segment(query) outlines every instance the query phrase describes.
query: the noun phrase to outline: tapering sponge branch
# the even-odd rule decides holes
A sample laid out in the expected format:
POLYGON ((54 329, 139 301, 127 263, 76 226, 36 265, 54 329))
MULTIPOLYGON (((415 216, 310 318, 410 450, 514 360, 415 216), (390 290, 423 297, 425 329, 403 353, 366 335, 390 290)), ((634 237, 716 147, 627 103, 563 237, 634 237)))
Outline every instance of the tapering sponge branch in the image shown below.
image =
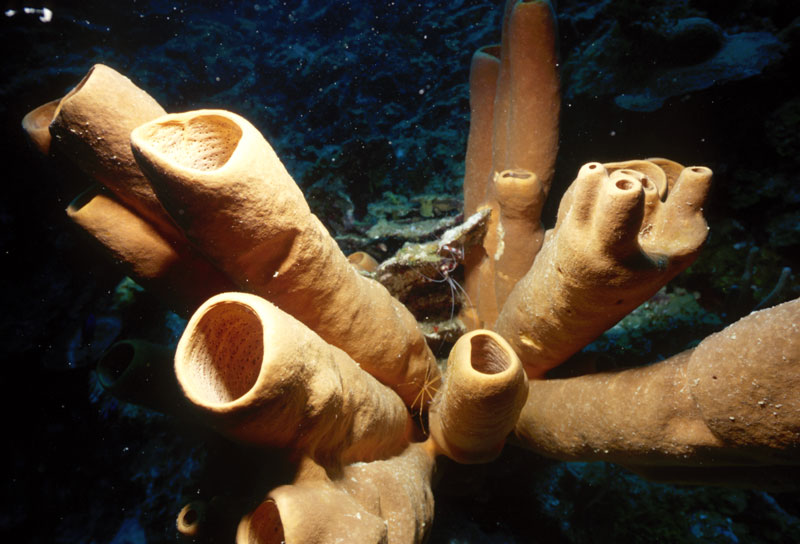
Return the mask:
POLYGON ((500 172, 496 174, 494 182, 500 215, 498 223, 499 243, 495 258, 495 297, 498 304, 502 306, 516 283, 527 273, 542 245, 544 237, 544 229, 540 220, 541 214, 546 198, 545 188, 539 181, 535 174, 526 170, 519 169, 500 172))
POLYGON ((369 544, 416 544, 427 541, 433 518, 433 498, 431 482, 435 458, 425 444, 409 444, 403 453, 390 459, 354 464, 345 467, 337 477, 330 477, 319 467, 304 463, 294 484, 281 486, 270 491, 266 500, 241 520, 237 529, 236 544, 291 544, 351 542, 369 544))
POLYGON ((555 16, 548 0, 507 0, 504 10, 501 45, 484 47, 474 55, 470 75, 470 101, 471 117, 465 167, 464 190, 465 214, 469 215, 483 208, 491 209, 491 213, 483 246, 468 250, 465 260, 465 288, 475 307, 462 312, 461 318, 469 329, 481 327, 492 328, 510 290, 528 269, 541 243, 542 229, 539 216, 552 180, 558 145, 558 129, 560 105, 555 16), (525 183, 498 185, 497 181, 513 181, 518 178, 503 176, 508 172, 528 172, 536 185, 533 195, 525 183), (524 206, 523 215, 512 211, 519 196, 532 204, 524 206))
MULTIPOLYGON (((587 375, 574 378, 530 381, 528 400, 516 425, 515 436, 522 445, 546 456, 573 461, 610 461, 637 468, 655 467, 644 473, 703 481, 703 469, 714 467, 800 466, 800 335, 800 303, 798 299, 767 310, 756 312, 702 341, 698 347, 646 367, 587 375), (701 467, 695 471, 660 471, 661 467, 701 467)), ((709 473, 709 482, 726 478, 737 481, 735 471, 709 473)))
POLYGON ((32 110, 23 117, 22 123, 22 127, 29 141, 35 149, 45 156, 49 156, 52 139, 49 129, 49 126, 58 108, 61 99, 57 99, 46 103, 32 110))
MULTIPOLYGON (((493 166, 493 152, 492 147, 494 119, 493 114, 498 75, 500 68, 500 45, 491 45, 480 48, 473 56, 470 69, 469 91, 470 95, 470 123, 465 160, 465 173, 463 185, 464 203, 464 216, 470 217, 487 204, 487 190, 492 178, 493 166)), ((483 244, 476 244, 465 248, 464 272, 465 276, 464 289, 472 304, 462 307, 460 318, 470 330, 482 325, 481 312, 496 315, 496 305, 494 301, 493 270, 483 244), (488 310, 480 311, 488 306, 488 310)), ((498 211, 493 209, 494 219, 488 219, 494 225, 498 211)))
POLYGON ((511 169, 526 169, 537 176, 547 195, 553 177, 558 145, 560 100, 558 70, 558 57, 556 44, 557 28, 554 12, 548 0, 512 0, 507 3, 503 27, 500 59, 501 63, 494 107, 493 172, 511 169))
POLYGON ((688 366, 687 377, 695 401, 708 428, 727 445, 735 446, 745 452, 747 457, 766 464, 800 464, 800 298, 768 309, 754 312, 720 332, 704 339, 694 351, 688 366))
POLYGON ((66 210, 71 219, 100 242, 103 247, 134 279, 155 290, 175 311, 188 316, 210 295, 235 288, 228 279, 195 251, 166 212, 133 158, 130 146, 130 132, 139 125, 165 114, 164 109, 151 97, 126 77, 107 66, 97 64, 91 68, 83 79, 63 98, 49 102, 27 114, 23 120, 23 127, 32 143, 62 167, 70 164, 107 189, 105 193, 93 188, 77 197, 66 210))
POLYGON ((164 233, 169 239, 180 238, 175 226, 157 199, 151 186, 136 164, 130 149, 130 132, 138 126, 166 114, 165 110, 150 96, 125 76, 105 65, 98 64, 93 66, 82 80, 66 95, 58 103, 49 126, 53 151, 67 156, 84 172, 112 191, 120 201, 164 233))
POLYGON ((364 371, 343 351, 328 344, 307 327, 269 302, 255 295, 242 293, 225 293, 211 298, 192 316, 177 346, 175 357, 175 373, 188 399, 196 408, 204 421, 224 434, 247 443, 285 448, 329 464, 371 460, 396 454, 405 448, 413 424, 406 408, 399 397, 364 371))
POLYGON ((507 437, 512 431, 527 397, 527 379, 519 359, 505 340, 495 333, 485 330, 477 330, 466 334, 457 341, 450 354, 443 386, 434 401, 429 417, 431 436, 439 452, 461 463, 479 463, 491 461, 500 453, 507 437))
POLYGON ((490 45, 481 48, 473 55, 470 68, 469 90, 470 96, 470 123, 465 160, 465 175, 463 187, 464 199, 464 216, 468 217, 474 214, 485 201, 487 186, 492 177, 492 148, 493 112, 500 61, 500 45, 490 45))
POLYGON ((173 310, 187 317, 212 295, 234 289, 233 283, 190 246, 184 237, 182 243, 166 238, 162 232, 129 208, 121 204, 113 194, 95 186, 83 192, 70 203, 66 210, 69 218, 91 236, 131 277, 153 292, 173 310))
POLYGON ((704 167, 684 168, 664 199, 660 199, 658 184, 647 172, 658 165, 649 162, 646 168, 634 169, 635 164, 609 172, 601 163, 588 163, 581 168, 577 177, 562 199, 555 227, 546 233, 545 241, 530 270, 517 284, 505 303, 494 329, 508 340, 522 361, 530 378, 539 378, 590 342, 647 299, 695 259, 706 237, 708 228, 701 212, 711 180, 711 170, 704 167))
POLYGON ((378 283, 359 274, 348 261, 326 229, 310 211, 302 193, 265 139, 247 120, 224 110, 202 110, 161 117, 134 130, 130 138, 136 159, 153 184, 162 203, 196 247, 229 276, 240 289, 260 295, 306 324, 329 343, 341 348, 381 382, 393 388, 409 406, 419 409, 427 408, 420 393, 441 375, 412 314, 378 283))

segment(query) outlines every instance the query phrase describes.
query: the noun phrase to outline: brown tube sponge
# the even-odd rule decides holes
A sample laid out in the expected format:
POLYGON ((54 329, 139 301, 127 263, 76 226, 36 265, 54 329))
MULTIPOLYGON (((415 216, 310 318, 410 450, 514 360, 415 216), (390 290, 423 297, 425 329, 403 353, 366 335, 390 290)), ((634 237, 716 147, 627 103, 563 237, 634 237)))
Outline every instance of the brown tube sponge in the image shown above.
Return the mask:
MULTIPOLYGON (((471 216, 486 204, 487 189, 492 177, 492 166, 493 112, 497 81, 500 65, 500 45, 492 45, 481 48, 473 55, 470 71, 469 89, 470 95, 470 123, 465 160, 465 173, 463 185, 465 218, 471 216)), ((477 306, 486 305, 487 298, 492 301, 491 306, 496 313, 490 263, 486 262, 487 256, 482 243, 465 247, 464 274, 464 289, 471 303, 462 307, 460 318, 469 329, 479 328, 481 323, 477 306), (483 281, 485 275, 489 280, 483 281)))
POLYGON ((172 308, 179 313, 188 316, 204 301, 212 295, 233 289, 233 284, 206 260, 198 255, 188 244, 173 244, 159 231, 133 211, 119 203, 111 194, 96 186, 87 190, 72 201, 66 211, 71 220, 92 236, 115 261, 121 264, 125 272, 138 282, 157 293, 172 308))
POLYGON ((60 99, 55 99, 36 108, 24 116, 22 122, 22 127, 32 145, 45 156, 50 155, 51 137, 49 130, 49 126, 53 119, 60 103, 60 99))
POLYGON ((100 242, 125 268, 138 281, 157 290, 177 312, 188 315, 207 297, 234 288, 231 283, 194 250, 163 209, 149 183, 136 164, 130 149, 130 133, 136 126, 166 113, 155 100, 125 77, 109 67, 99 64, 92 67, 79 84, 61 99, 47 103, 27 114, 23 120, 23 128, 35 146, 56 161, 61 169, 67 165, 81 171, 80 177, 87 176, 109 189, 110 193, 103 195, 96 189, 91 189, 74 200, 67 211, 71 218, 100 242))
POLYGON ((560 103, 555 15, 549 1, 543 0, 508 1, 503 30, 500 73, 494 111, 495 126, 494 145, 494 172, 511 169, 524 169, 535 173, 547 194, 553 175, 558 146, 558 126, 560 103))
MULTIPOLYGON (((529 396, 516 427, 516 437, 524 446, 544 455, 564 460, 585 461, 602 460, 629 465, 639 471, 648 466, 800 466, 800 303, 798 299, 767 310, 756 312, 704 340, 698 347, 647 367, 559 380, 533 380, 529 382, 529 396)), ((674 476, 703 482, 701 472, 676 471, 674 476)))
POLYGON ((519 359, 505 340, 497 334, 484 330, 475 330, 459 338, 451 351, 443 386, 432 406, 429 418, 431 436, 440 452, 460 463, 479 463, 491 461, 498 456, 508 435, 513 429, 527 397, 527 379, 519 359))
POLYGON ((480 205, 484 203, 488 184, 492 177, 492 149, 493 111, 498 75, 500 67, 500 45, 489 45, 481 48, 473 54, 470 70, 469 88, 470 112, 470 123, 465 161, 464 194, 464 216, 468 217, 475 213, 480 205))
POLYGON ((494 180, 496 195, 500 213, 498 229, 500 233, 495 265, 495 291, 497 304, 502 307, 514 286, 527 273, 542 245, 544 237, 544 229, 540 220, 541 214, 546 198, 545 189, 536 176, 530 171, 520 169, 503 171, 497 174, 494 180))
POLYGON ((60 100, 49 128, 53 141, 54 152, 68 157, 88 175, 112 191, 119 200, 157 228, 170 240, 182 238, 159 202, 149 183, 138 168, 130 149, 130 134, 133 129, 166 113, 158 103, 129 79, 108 66, 97 64, 92 67, 79 84, 60 100))
POLYGON ((360 271, 370 273, 374 273, 377 269, 379 265, 376 259, 369 254, 363 251, 357 251, 347 256, 349 262, 360 271))
POLYGON ((532 263, 542 236, 539 215, 552 180, 558 145, 558 124, 560 104, 556 45, 556 26, 552 7, 547 0, 508 0, 505 7, 500 48, 495 47, 477 52, 473 60, 470 85, 472 114, 478 117, 470 125, 464 187, 466 213, 486 207, 492 211, 482 249, 474 248, 467 253, 465 261, 465 290, 475 305, 473 309, 461 313, 467 327, 493 327, 508 294, 532 263), (517 201, 532 202, 531 190, 524 184, 508 184, 499 188, 497 181, 505 171, 529 172, 537 182, 535 204, 524 205, 525 220, 518 221, 510 216, 520 217, 515 210, 517 201), (502 224, 503 204, 505 198, 507 225, 502 224), (491 137, 477 131, 488 131, 491 121, 491 137), (511 231, 519 235, 512 240, 511 231), (526 244, 528 239, 539 243, 526 244), (486 102, 493 98, 491 108, 486 102), (494 93, 489 87, 495 82, 494 93), (477 194, 484 187, 484 195, 477 194), (527 225, 530 231, 521 231, 527 225))
POLYGON ((272 491, 267 499, 252 512, 243 518, 237 529, 236 544, 306 544, 332 544, 338 542, 354 542, 368 544, 386 544, 388 540, 388 528, 384 519, 368 511, 353 498, 326 479, 283 486, 272 491))
POLYGON ((266 140, 250 123, 236 114, 219 110, 205 110, 165 116, 135 129, 130 137, 136 158, 158 192, 158 196, 192 242, 241 288, 263 296, 310 327, 328 342, 344 350, 380 381, 394 389, 410 407, 425 408, 429 398, 424 394, 429 385, 437 383, 440 373, 413 316, 377 282, 361 276, 349 263, 320 221, 311 213, 300 191, 266 140))
POLYGON ((692 394, 709 429, 726 444, 733 445, 747 452, 747 456, 768 463, 775 463, 778 459, 800 465, 800 298, 772 308, 753 313, 722 331, 707 338, 695 349, 688 367, 687 379, 692 387, 692 394))
POLYGON ((331 544, 336 542, 410 544, 424 542, 430 530, 433 517, 433 497, 430 483, 434 466, 434 454, 425 444, 410 444, 402 454, 386 460, 352 464, 344 468, 339 476, 332 478, 320 467, 303 467, 295 484, 278 487, 270 492, 266 501, 241 520, 237 533, 237 544, 268 544, 284 542, 288 544, 331 544))
POLYGON ((600 163, 588 163, 581 168, 577 177, 562 199, 555 228, 547 232, 543 246, 530 270, 512 291, 497 321, 495 330, 508 340, 522 361, 530 378, 542 377, 548 370, 557 366, 637 307, 692 262, 699 252, 708 230, 702 211, 711 178, 711 171, 704 167, 686 167, 662 202, 655 183, 645 171, 626 168, 610 172, 600 163))
POLYGON ((242 293, 225 293, 211 298, 195 312, 178 344, 175 357, 175 373, 189 401, 197 407, 207 422, 224 434, 247 443, 291 449, 328 463, 369 460, 399 453, 405 446, 413 423, 400 398, 360 368, 346 353, 326 343, 307 327, 269 302, 255 295, 242 293))

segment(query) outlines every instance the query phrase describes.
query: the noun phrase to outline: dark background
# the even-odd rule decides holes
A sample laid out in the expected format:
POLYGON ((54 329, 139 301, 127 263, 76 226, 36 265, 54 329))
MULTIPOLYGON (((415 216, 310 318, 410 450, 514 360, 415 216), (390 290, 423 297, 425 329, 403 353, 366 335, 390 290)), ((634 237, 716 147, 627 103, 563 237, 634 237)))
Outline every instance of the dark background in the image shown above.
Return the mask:
MULTIPOLYGON (((116 402, 98 388, 92 366, 98 354, 83 344, 146 331, 157 341, 175 339, 160 303, 143 295, 104 334, 98 325, 122 276, 75 231, 62 211, 84 183, 50 164, 27 145, 19 124, 26 111, 66 93, 98 61, 116 68, 153 96, 170 112, 209 107, 227 108, 245 116, 262 131, 308 196, 311 205, 336 236, 361 236, 378 219, 367 205, 386 200, 386 191, 409 198, 420 194, 459 195, 468 126, 468 65, 475 48, 499 40, 500 4, 480 0, 407 2, 175 2, 126 0, 114 2, 45 2, 54 15, 50 23, 20 12, 0 17, 0 117, 2 121, 3 195, 0 201, 2 279, 2 351, 7 475, 0 526, 7 542, 161 542, 174 540, 174 515, 189 498, 209 496, 242 483, 223 469, 231 446, 158 415, 116 402)), ((702 257, 676 284, 698 293, 700 306, 726 323, 747 312, 772 289, 784 266, 797 272, 799 251, 800 98, 790 80, 797 71, 800 4, 792 1, 726 2, 664 0, 653 2, 558 2, 563 96, 560 155, 552 194, 560 194, 584 162, 660 156, 713 168, 716 177, 707 212, 712 233, 702 257), (732 58, 714 60, 725 43, 744 33, 759 33, 763 47, 737 50, 732 58), (680 23, 699 16, 716 24, 688 34, 680 23), (747 254, 755 254, 752 279, 741 283, 747 254), (691 67, 706 61, 710 70, 699 73, 691 67), (635 112, 624 97, 640 97, 635 112), (671 85, 657 78, 672 73, 671 85)), ((787 542, 800 540, 800 504, 796 495, 649 484, 607 464, 543 464, 509 448, 499 463, 462 473, 454 466, 438 491, 434 542, 508 542, 787 542)), ((793 273, 781 298, 798 296, 798 281, 793 273)), ((558 198, 550 198, 545 216, 551 225, 558 198)))

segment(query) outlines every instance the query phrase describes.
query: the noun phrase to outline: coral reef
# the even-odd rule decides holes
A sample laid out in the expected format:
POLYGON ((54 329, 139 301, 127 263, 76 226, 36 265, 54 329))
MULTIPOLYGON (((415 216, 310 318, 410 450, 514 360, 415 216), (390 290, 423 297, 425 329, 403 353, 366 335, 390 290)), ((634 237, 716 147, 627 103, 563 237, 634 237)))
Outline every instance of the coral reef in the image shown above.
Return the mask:
MULTIPOLYGON (((124 166, 139 188, 143 179, 153 180, 142 193, 159 215, 138 215, 122 204, 84 214, 83 196, 69 207, 69 215, 94 236, 139 279, 182 282, 181 291, 226 290, 229 283, 257 294, 226 292, 212 297, 195 310, 176 349, 174 375, 164 367, 163 352, 142 343, 116 344, 99 365, 100 382, 120 397, 183 417, 200 419, 238 442, 283 450, 296 468, 291 484, 268 491, 267 500, 241 519, 237 531, 238 542, 264 542, 278 534, 293 542, 330 542, 347 533, 358 542, 417 542, 425 538, 432 518, 431 476, 436 455, 485 460, 495 458, 518 416, 526 393, 521 363, 503 338, 481 330, 464 339, 452 357, 472 372, 451 373, 433 420, 438 432, 422 444, 409 409, 423 416, 440 383, 439 369, 413 317, 381 284, 357 272, 306 205, 301 193, 263 137, 243 118, 219 109, 160 116, 131 130, 131 148, 139 167, 124 166), (203 255, 204 267, 194 276, 191 267, 178 278, 160 273, 166 267, 150 266, 151 260, 173 262, 157 235, 173 227, 203 255), (474 401, 485 404, 493 416, 481 427, 474 427, 460 407, 474 401), (132 229, 119 219, 118 208, 139 219, 132 229), (208 267, 226 281, 211 284, 202 273, 208 267), (306 515, 308 504, 320 501, 314 524, 306 515), (156 226, 165 209, 172 213, 166 227, 156 226), (189 404, 176 401, 177 381, 189 404), (354 516, 363 520, 354 534, 349 520, 354 516)), ((113 110, 88 121, 60 122, 60 103, 53 114, 51 135, 61 151, 90 176, 105 157, 118 166, 113 147, 121 141, 104 127, 116 121, 113 110), (63 123, 76 143, 66 146, 58 134, 63 123)), ((96 66, 62 102, 104 103, 83 89, 123 86, 140 95, 130 81, 105 66, 96 66)), ((196 530, 184 508, 178 522, 190 535, 196 530)), ((135 202, 122 185, 117 191, 135 202)), ((115 199, 98 193, 103 203, 115 199)))
MULTIPOLYGON (((545 233, 539 219, 554 167, 558 130, 551 97, 557 94, 551 8, 547 2, 507 2, 503 45, 488 60, 496 88, 483 77, 474 94, 477 128, 471 128, 469 157, 485 185, 475 191, 473 226, 488 217, 482 241, 463 244, 477 253, 458 254, 448 241, 438 245, 432 271, 449 275, 464 260, 468 291, 475 293, 476 305, 465 304, 464 318, 473 331, 461 337, 451 352, 444 381, 412 315, 379 284, 356 272, 314 215, 270 146, 246 119, 222 110, 201 110, 146 119, 132 127, 100 115, 70 120, 66 106, 109 69, 99 66, 54 108, 50 104, 25 125, 36 148, 71 158, 90 178, 119 180, 112 167, 133 173, 135 199, 114 187, 79 199, 70 208, 72 217, 140 279, 180 290, 176 310, 194 309, 207 292, 224 292, 197 308, 177 348, 175 373, 192 407, 180 406, 181 416, 201 420, 240 442, 282 450, 294 470, 288 483, 252 491, 265 499, 236 521, 236 542, 331 542, 341 538, 362 542, 421 542, 428 536, 433 515, 432 480, 437 455, 463 463, 487 462, 499 455, 510 432, 514 441, 544 456, 575 461, 607 458, 651 477, 670 481, 779 486, 781 475, 797 473, 800 422, 798 418, 798 301, 753 314, 703 342, 696 349, 646 368, 556 380, 544 376, 654 293, 694 260, 708 232, 702 213, 712 172, 707 167, 685 167, 663 159, 585 165, 562 199, 555 228, 545 233), (526 44, 544 28, 544 81, 528 82, 512 71, 514 43, 526 44), (86 202, 117 202, 116 206, 139 222, 129 229, 78 217, 86 202), (522 125, 508 112, 541 86, 546 105, 522 125), (133 155, 103 143, 86 150, 87 142, 124 141, 132 131, 133 155), (512 154, 511 142, 544 154, 533 158, 512 154), (189 254, 199 262, 174 272, 189 254), (52 146, 40 130, 49 123, 52 146), (424 418, 431 398, 428 439, 424 418), (542 130, 529 139, 531 122, 542 130)), ((113 391, 118 377, 134 373, 136 348, 115 348, 102 382, 113 391)), ((179 515, 179 527, 195 537, 190 508, 179 515)))

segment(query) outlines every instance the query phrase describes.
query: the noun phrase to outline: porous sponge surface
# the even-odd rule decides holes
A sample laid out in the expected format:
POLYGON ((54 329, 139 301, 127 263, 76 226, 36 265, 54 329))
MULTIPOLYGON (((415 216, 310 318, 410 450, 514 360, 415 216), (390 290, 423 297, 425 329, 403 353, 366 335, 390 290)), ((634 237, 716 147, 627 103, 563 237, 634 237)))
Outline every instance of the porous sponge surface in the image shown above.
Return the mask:
POLYGON ((192 393, 204 401, 213 404, 223 404, 235 401, 252 389, 258 378, 264 354, 263 329, 257 315, 247 306, 237 303, 223 303, 211 308, 199 322, 188 347, 189 358, 191 365, 185 384, 192 389, 192 393))
POLYGON ((242 136, 242 130, 236 123, 224 116, 215 114, 208 114, 187 119, 171 119, 155 125, 148 139, 148 144, 158 153, 187 168, 202 171, 214 171, 225 165, 232 155, 242 136))

